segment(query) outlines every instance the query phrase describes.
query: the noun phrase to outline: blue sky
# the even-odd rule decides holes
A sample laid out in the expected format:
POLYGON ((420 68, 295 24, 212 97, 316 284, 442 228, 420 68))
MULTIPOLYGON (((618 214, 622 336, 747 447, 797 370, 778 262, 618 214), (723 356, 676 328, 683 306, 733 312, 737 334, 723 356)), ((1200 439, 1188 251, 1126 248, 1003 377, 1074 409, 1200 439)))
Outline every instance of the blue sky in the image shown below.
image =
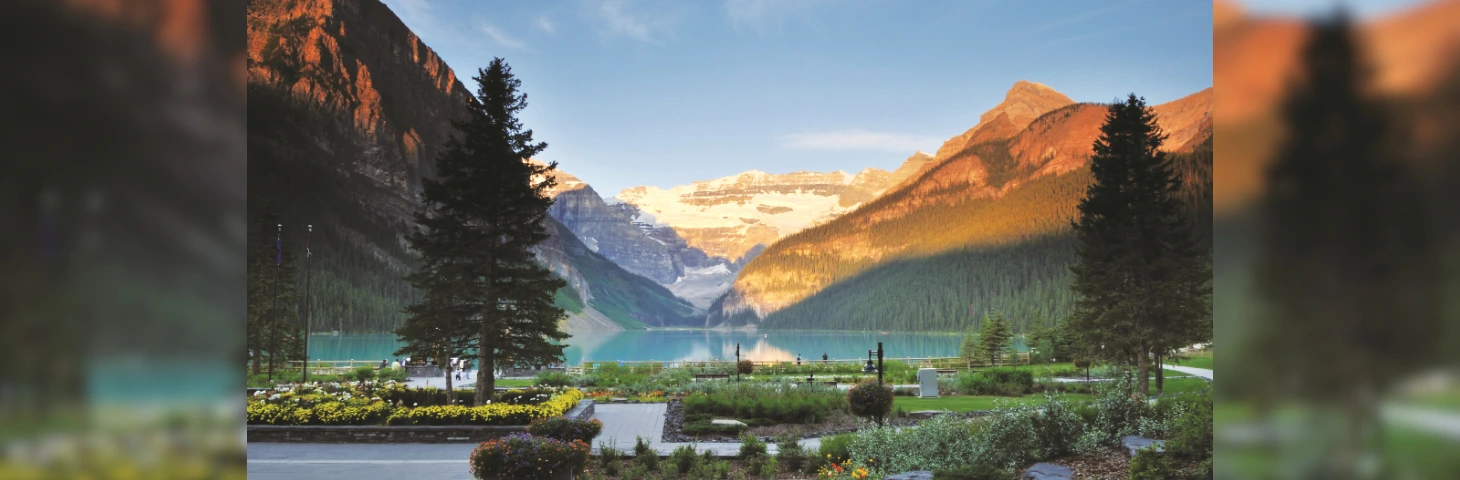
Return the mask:
POLYGON ((636 185, 674 186, 755 169, 770 172, 894 169, 917 149, 933 153, 943 141, 975 125, 981 113, 998 104, 1015 80, 1042 82, 1078 101, 1106 102, 1133 91, 1154 104, 1173 100, 1212 86, 1212 10, 1210 2, 1179 0, 1072 1, 972 0, 898 2, 867 0, 722 0, 706 1, 632 0, 525 2, 452 0, 383 0, 395 13, 451 66, 469 89, 476 91, 470 76, 496 56, 506 57, 530 98, 521 120, 550 146, 540 157, 583 179, 606 197, 636 185))

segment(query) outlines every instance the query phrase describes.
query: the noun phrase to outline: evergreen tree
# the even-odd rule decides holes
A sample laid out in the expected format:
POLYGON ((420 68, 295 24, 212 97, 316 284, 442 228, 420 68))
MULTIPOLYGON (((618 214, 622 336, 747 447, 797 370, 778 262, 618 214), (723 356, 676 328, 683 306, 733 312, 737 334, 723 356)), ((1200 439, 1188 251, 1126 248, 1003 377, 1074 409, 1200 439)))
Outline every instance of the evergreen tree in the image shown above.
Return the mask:
POLYGON ((973 327, 969 327, 963 337, 960 347, 960 355, 964 361, 970 364, 979 357, 979 342, 977 333, 973 327))
POLYGON ((980 328, 978 345, 977 350, 980 358, 988 358, 990 366, 996 364, 998 359, 1007 354, 1012 353, 1012 345, 1013 333, 1009 323, 1001 312, 996 311, 991 316, 986 315, 980 328))
MULTIPOLYGON (((1144 100, 1132 94, 1124 101, 1111 105, 1093 148, 1091 171, 1094 178, 1078 207, 1080 215, 1074 224, 1078 243, 1072 290, 1079 296, 1068 326, 1099 358, 1136 366, 1141 394, 1149 392, 1150 357, 1167 351, 1175 344, 1190 343, 1190 335, 1201 330, 1200 325, 1209 324, 1210 268, 1206 256, 1192 240, 1189 214, 1180 197, 1182 181, 1167 155, 1159 149, 1165 138, 1144 100)), ((1210 338, 1209 326, 1203 338, 1210 338)))
POLYGON ((277 212, 267 208, 263 215, 258 216, 248 235, 247 262, 247 280, 246 348, 250 353, 252 374, 258 374, 263 368, 263 362, 266 358, 274 371, 287 366, 287 360, 300 360, 304 358, 303 329, 299 315, 296 285, 295 250, 287 248, 277 212))
POLYGON ((412 247, 421 257, 421 266, 408 279, 425 297, 407 309, 407 323, 396 332, 411 350, 443 352, 436 355, 474 349, 477 356, 478 379, 474 403, 480 405, 492 399, 496 367, 538 365, 562 361, 563 346, 552 343, 569 337, 557 328, 565 312, 554 305, 554 293, 566 284, 536 262, 531 247, 550 237, 545 228, 555 165, 526 162, 546 148, 546 143, 536 142, 515 116, 526 106, 526 97, 505 61, 499 57, 474 77, 478 85, 476 98, 468 101, 466 121, 453 121, 459 134, 450 140, 437 160, 438 177, 423 181, 424 210, 414 215, 420 229, 407 237, 412 247))
POLYGON ((1395 381, 1438 362, 1442 328, 1439 259, 1418 183, 1401 161, 1384 106, 1365 95, 1370 88, 1351 24, 1343 15, 1315 24, 1301 60, 1305 82, 1295 85, 1282 108, 1288 135, 1268 173, 1268 187, 1263 203, 1261 252, 1255 280, 1266 301, 1250 351, 1261 356, 1260 365, 1249 356, 1235 364, 1267 392, 1306 401, 1346 413, 1345 435, 1333 438, 1332 462, 1349 471, 1324 472, 1335 477, 1354 476, 1355 460, 1371 455, 1382 437, 1379 404, 1395 381))

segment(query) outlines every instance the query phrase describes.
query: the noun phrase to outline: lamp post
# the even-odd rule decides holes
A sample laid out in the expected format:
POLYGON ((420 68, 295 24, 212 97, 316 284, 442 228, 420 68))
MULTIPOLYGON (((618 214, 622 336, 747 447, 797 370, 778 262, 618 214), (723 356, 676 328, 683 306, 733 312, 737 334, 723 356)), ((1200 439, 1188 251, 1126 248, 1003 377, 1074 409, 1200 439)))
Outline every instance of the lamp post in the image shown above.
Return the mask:
POLYGON ((304 327, 304 334, 305 352, 302 376, 302 381, 308 383, 308 367, 309 349, 308 342, 310 334, 310 315, 311 311, 310 298, 310 284, 309 280, 310 268, 311 252, 309 248, 309 238, 312 231, 312 225, 307 225, 306 242, 306 255, 305 278, 306 282, 304 300, 305 304, 304 327))
POLYGON ((271 382, 273 378, 275 360, 277 355, 277 332, 278 310, 277 306, 278 294, 278 275, 282 260, 282 245, 281 240, 282 224, 277 224, 276 239, 276 268, 274 269, 273 296, 272 304, 273 314, 271 318, 270 329, 270 344, 269 349, 270 353, 268 373, 268 378, 271 382))
POLYGON ((735 350, 736 363, 734 367, 735 369, 737 382, 740 381, 739 363, 740 361, 740 345, 737 341, 736 345, 735 350))

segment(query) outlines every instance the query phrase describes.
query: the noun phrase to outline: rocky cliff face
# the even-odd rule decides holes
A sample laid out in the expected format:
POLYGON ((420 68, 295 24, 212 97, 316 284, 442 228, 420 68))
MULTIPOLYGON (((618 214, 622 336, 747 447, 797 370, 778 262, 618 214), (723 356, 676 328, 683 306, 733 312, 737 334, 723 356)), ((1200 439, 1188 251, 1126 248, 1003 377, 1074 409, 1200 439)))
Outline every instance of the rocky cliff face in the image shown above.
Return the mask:
MULTIPOLYGON (((1052 109, 1026 122, 1027 108, 1006 108, 1011 99, 983 116, 986 122, 950 140, 919 176, 851 214, 838 218, 814 233, 786 237, 744 268, 729 292, 711 308, 709 324, 752 324, 837 282, 897 258, 930 255, 962 248, 998 245, 1062 231, 1083 188, 1065 174, 1085 167, 1107 110, 1102 105, 1070 103, 1062 94, 1043 92, 1044 103, 1011 100, 1018 105, 1052 109), (979 138, 992 129, 1014 124, 1016 120, 1025 125, 1010 137, 991 137, 971 145, 968 139, 979 138), (1024 185, 1039 185, 1040 192, 1021 192, 1024 185), (1010 112, 1021 113, 1009 121, 1010 112)), ((1164 149, 1185 152, 1211 136, 1211 88, 1178 100, 1154 107, 1161 127, 1171 135, 1164 149)), ((1017 84, 1008 97, 1012 99, 1035 87, 1017 84)))
MULTIPOLYGON (((413 289, 401 279, 412 267, 403 236, 415 226, 410 215, 418 209, 421 180, 435 175, 434 160, 454 131, 449 120, 460 117, 472 97, 450 68, 378 0, 255 0, 248 6, 249 184, 250 216, 261 214, 265 208, 281 212, 287 228, 314 224, 315 323, 345 330, 387 331, 400 323, 400 309, 412 301, 413 289)), ((656 285, 642 285, 601 257, 582 252, 575 238, 562 238, 565 231, 554 225, 548 231, 554 236, 536 248, 543 263, 568 281, 570 291, 560 292, 579 306, 570 316, 569 326, 608 328, 673 323, 691 310, 656 285)), ((584 201, 576 192, 588 186, 564 174, 556 192, 564 196, 565 212, 584 201)), ((670 264, 666 259, 647 256, 641 262, 646 270, 670 264)), ((572 217, 592 229, 592 219, 572 217)))
POLYGON ((842 172, 797 172, 785 174, 773 174, 757 171, 665 189, 649 186, 634 187, 620 192, 617 199, 638 209, 636 222, 671 228, 690 245, 711 256, 740 261, 758 245, 766 246, 785 236, 837 217, 872 199, 917 171, 933 158, 919 151, 894 172, 870 168, 853 175, 842 172))

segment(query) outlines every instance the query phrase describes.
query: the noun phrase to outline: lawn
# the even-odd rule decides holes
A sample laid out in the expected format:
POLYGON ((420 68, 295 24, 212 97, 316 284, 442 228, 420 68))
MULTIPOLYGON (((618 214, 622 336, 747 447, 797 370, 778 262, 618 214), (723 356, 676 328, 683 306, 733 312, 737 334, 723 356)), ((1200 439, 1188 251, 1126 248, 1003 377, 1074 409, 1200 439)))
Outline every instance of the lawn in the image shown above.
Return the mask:
POLYGON ((526 387, 534 385, 537 381, 534 379, 496 379, 493 386, 500 387, 526 387))
POLYGON ((1178 362, 1173 362, 1173 364, 1181 366, 1213 370, 1213 355, 1210 353, 1206 353, 1178 362))
MULTIPOLYGON (((1028 404, 1042 402, 1044 398, 1043 394, 1032 394, 1019 397, 955 395, 928 399, 902 396, 894 397, 894 408, 900 407, 904 410, 910 412, 924 410, 943 410, 961 412, 991 410, 999 403, 1028 404)), ((1066 399, 1077 401, 1082 401, 1091 399, 1090 394, 1063 394, 1066 399)))

